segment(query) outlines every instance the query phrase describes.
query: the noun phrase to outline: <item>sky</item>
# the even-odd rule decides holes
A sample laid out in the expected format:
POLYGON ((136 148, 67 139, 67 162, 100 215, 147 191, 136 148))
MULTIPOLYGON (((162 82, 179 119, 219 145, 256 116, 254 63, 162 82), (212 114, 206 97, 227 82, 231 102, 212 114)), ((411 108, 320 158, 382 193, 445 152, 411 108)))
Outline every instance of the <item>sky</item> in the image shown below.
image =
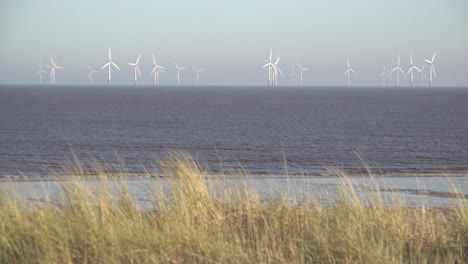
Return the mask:
MULTIPOLYGON (((294 1, 260 0, 183 0, 161 1, 126 0, 50 0, 46 1, 28 0, 1 0, 0 8, 0 84, 39 84, 39 78, 33 74, 38 70, 38 63, 48 64, 51 56, 65 69, 56 71, 57 84, 88 84, 88 64, 96 70, 106 63, 108 46, 112 46, 113 60, 122 70, 113 72, 113 84, 133 84, 133 72, 128 62, 133 62, 141 54, 141 84, 151 84, 152 53, 168 71, 161 74, 161 85, 174 85, 177 81, 174 62, 191 68, 181 72, 181 84, 194 85, 196 76, 191 67, 205 68, 206 72, 200 73, 200 83, 207 85, 266 85, 267 71, 262 67, 271 47, 275 56, 281 56, 280 66, 285 75, 278 80, 284 86, 292 83, 287 77, 297 63, 311 69, 304 73, 304 84, 312 86, 338 86, 346 84, 345 70, 347 56, 357 73, 352 79, 353 86, 375 86, 383 84, 378 76, 384 67, 394 68, 400 54, 402 68, 407 70, 409 65, 409 52, 413 53, 415 64, 419 67, 437 51, 435 62, 437 77, 434 81, 434 86, 468 86, 468 0, 395 0, 391 1, 373 0, 298 0, 294 1)), ((95 73, 95 84, 107 84, 106 71, 95 73)), ((409 78, 401 77, 401 85, 409 85, 409 78)))

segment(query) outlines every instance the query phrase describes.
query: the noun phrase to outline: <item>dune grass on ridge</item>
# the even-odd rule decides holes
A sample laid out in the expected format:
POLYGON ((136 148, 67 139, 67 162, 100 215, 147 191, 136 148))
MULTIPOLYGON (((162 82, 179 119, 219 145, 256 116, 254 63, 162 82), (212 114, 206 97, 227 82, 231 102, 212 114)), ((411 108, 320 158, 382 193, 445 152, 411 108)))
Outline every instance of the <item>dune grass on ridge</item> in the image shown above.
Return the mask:
POLYGON ((168 174, 172 174, 170 192, 154 190, 152 202, 153 211, 140 211, 124 183, 116 193, 106 182, 102 174, 103 187, 97 190, 78 182, 72 185, 67 185, 60 206, 43 204, 34 208, 8 196, 3 196, 0 202, 0 263, 466 263, 468 258, 468 205, 461 200, 458 207, 444 209, 385 207, 377 195, 363 202, 351 183, 341 190, 340 197, 331 208, 314 201, 295 204, 283 197, 266 201, 260 200, 254 190, 246 188, 212 191, 217 182, 205 177, 204 173, 190 156, 179 154, 162 164, 168 174))

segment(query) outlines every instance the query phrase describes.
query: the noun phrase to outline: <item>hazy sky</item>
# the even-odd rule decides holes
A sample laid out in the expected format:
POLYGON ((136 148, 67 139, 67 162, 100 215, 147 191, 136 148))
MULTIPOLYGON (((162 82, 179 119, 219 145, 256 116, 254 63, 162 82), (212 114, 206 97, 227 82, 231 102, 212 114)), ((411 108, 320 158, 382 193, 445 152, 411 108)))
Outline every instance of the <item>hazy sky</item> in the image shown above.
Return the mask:
MULTIPOLYGON (((433 85, 468 86, 468 0, 395 0, 391 1, 369 0, 352 1, 348 0, 295 1, 257 0, 188 0, 154 1, 132 0, 49 0, 45 1, 29 0, 1 0, 0 8, 0 84, 28 84, 39 83, 34 75, 40 62, 48 64, 51 55, 66 69, 57 72, 57 84, 87 84, 87 64, 94 68, 100 67, 106 62, 108 44, 113 48, 113 60, 121 67, 121 71, 113 74, 114 84, 132 84, 133 72, 127 63, 135 60, 141 52, 142 84, 151 84, 151 54, 154 52, 161 64, 169 68, 168 72, 161 75, 161 84, 176 84, 176 75, 173 64, 176 60, 180 65, 203 67, 208 70, 200 75, 201 84, 242 85, 261 85, 266 83, 267 73, 262 67, 271 46, 275 55, 281 57, 280 65, 285 74, 291 73, 293 63, 299 63, 312 69, 303 76, 306 85, 344 85, 346 81, 344 74, 347 55, 358 74, 352 78, 353 85, 375 85, 381 83, 378 76, 383 66, 394 67, 399 53, 402 57, 402 65, 407 70, 409 62, 409 51, 413 52, 416 64, 421 66, 425 58, 430 58, 433 52, 437 51, 436 64, 437 78, 433 85)), ((195 83, 195 74, 192 69, 181 73, 182 84, 191 84, 195 83)), ((96 83, 106 84, 106 71, 95 74, 96 83)), ((291 81, 283 76, 279 83, 288 85, 291 81)), ((408 84, 408 78, 402 78, 402 84, 408 84)))

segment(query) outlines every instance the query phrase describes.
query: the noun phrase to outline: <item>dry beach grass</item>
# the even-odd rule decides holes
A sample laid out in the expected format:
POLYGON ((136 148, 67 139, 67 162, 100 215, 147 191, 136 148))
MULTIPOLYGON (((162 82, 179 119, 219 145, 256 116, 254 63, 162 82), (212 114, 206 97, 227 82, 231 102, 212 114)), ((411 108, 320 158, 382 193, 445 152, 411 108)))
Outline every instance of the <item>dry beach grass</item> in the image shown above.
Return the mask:
MULTIPOLYGON (((217 182, 206 178, 204 173, 189 155, 177 154, 162 164, 168 175, 172 175, 170 190, 154 190, 151 203, 155 210, 147 211, 139 210, 126 186, 122 184, 116 193, 106 183, 106 175, 102 173, 102 188, 97 190, 80 183, 64 186, 65 192, 60 205, 44 204, 32 206, 8 195, 2 195, 0 207, 0 263, 6 263, 466 263, 468 258, 468 205, 461 197, 457 207, 443 209, 390 207, 384 206, 378 194, 362 201, 353 185, 346 185, 332 206, 322 204, 313 199, 294 204, 284 197, 268 200, 260 200, 254 190, 240 184, 238 189, 212 191, 217 182)), ((78 177, 81 171, 75 170, 78 177)))

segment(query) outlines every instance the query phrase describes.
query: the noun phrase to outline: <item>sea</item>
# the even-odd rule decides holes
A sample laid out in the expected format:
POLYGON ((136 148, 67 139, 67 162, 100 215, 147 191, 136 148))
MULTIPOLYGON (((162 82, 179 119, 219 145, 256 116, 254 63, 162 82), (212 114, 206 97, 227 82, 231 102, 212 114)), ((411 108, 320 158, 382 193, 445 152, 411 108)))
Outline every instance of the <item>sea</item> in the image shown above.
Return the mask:
MULTIPOLYGON (((220 174, 235 171, 270 179, 292 175, 315 177, 326 177, 342 174, 357 175, 361 174, 385 175, 397 179, 417 177, 445 177, 449 175, 462 179, 468 175, 468 89, 445 87, 430 88, 388 87, 287 87, 159 86, 37 86, 3 85, 0 89, 0 176, 19 176, 23 181, 50 175, 60 175, 64 166, 79 160, 84 163, 94 160, 105 163, 107 173, 118 173, 124 166, 126 173, 137 176, 149 172, 156 174, 162 173, 157 161, 168 159, 175 152, 189 153, 207 171, 220 174)), ((464 191, 468 193, 468 185, 464 191)))

